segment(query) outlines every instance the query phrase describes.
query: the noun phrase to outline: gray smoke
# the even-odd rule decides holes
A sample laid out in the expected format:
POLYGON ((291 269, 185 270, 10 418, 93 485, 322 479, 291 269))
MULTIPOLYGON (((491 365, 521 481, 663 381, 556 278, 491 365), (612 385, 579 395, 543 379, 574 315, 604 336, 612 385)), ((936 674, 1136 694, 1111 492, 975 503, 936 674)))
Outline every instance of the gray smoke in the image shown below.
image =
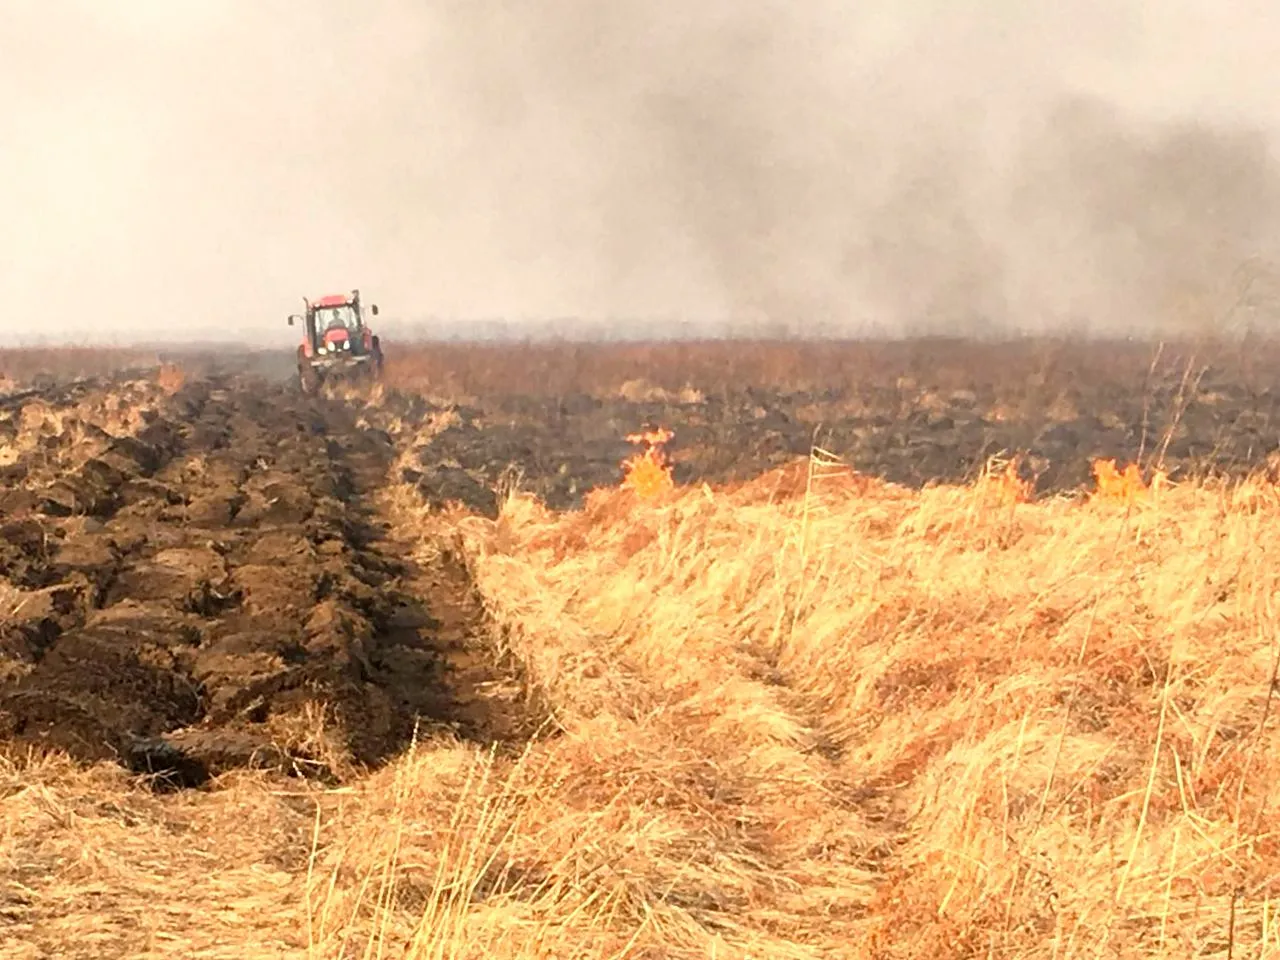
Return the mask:
POLYGON ((1271 323, 1270 298, 1251 287, 1248 309, 1228 316, 1251 272, 1266 275, 1280 252, 1280 179, 1273 148, 1280 118, 1269 82, 1280 16, 1263 1, 1168 0, 1156 9, 1137 0, 998 0, 966 10, 941 0, 879 3, 633 0, 415 0, 121 0, 8 0, 0 11, 0 189, 5 307, 59 338, 230 337, 288 343, 283 318, 306 296, 358 286, 394 318, 581 315, 618 328, 634 317, 730 318, 746 333, 770 324, 791 329, 1199 331, 1229 322, 1271 323))

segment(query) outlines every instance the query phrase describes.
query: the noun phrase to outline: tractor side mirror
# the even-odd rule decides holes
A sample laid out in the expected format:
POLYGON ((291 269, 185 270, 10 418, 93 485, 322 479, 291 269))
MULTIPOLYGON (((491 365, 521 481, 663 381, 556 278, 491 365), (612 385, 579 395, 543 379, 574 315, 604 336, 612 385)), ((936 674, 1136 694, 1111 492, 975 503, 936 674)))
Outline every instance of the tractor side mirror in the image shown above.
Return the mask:
POLYGON ((374 303, 371 307, 371 312, 373 316, 377 316, 379 313, 379 307, 374 303))
POLYGON ((287 320, 289 326, 294 326, 296 320, 301 318, 297 315, 290 315, 287 320))

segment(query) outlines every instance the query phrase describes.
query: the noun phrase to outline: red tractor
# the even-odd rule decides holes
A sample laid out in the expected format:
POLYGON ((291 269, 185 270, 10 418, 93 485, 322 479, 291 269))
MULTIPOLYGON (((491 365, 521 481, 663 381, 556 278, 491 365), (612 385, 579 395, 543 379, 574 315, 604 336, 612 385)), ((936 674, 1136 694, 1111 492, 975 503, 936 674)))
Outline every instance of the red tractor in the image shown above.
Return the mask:
MULTIPOLYGON (((314 392, 326 379, 346 377, 376 379, 381 376, 383 359, 379 337, 371 332, 366 322, 358 289, 348 294, 327 295, 313 302, 304 298, 305 314, 288 316, 290 327, 300 320, 304 327, 303 339, 297 349, 297 363, 300 385, 305 392, 314 392)), ((376 303, 368 308, 372 316, 379 315, 376 303)))

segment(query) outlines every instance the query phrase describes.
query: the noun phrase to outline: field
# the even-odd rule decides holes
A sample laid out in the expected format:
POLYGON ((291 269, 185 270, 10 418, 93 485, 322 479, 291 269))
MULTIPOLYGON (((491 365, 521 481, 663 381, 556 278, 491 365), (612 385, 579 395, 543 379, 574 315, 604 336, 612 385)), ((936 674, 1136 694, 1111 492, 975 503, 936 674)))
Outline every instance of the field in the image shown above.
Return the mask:
POLYGON ((936 341, 873 344, 417 345, 390 352, 384 385, 302 396, 266 357, 0 354, 0 654, 0 957, 614 958, 1263 957, 1280 953, 1280 839, 1271 827, 1280 767, 1275 599, 1278 593, 1280 353, 1275 344, 936 341), (662 428, 672 437, 648 449, 628 436, 662 428))

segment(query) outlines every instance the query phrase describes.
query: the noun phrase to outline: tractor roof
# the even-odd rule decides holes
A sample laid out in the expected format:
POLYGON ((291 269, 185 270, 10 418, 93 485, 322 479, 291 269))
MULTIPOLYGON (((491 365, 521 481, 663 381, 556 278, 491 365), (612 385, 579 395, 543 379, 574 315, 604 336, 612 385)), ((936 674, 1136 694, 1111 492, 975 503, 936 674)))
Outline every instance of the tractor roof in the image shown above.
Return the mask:
POLYGON ((312 306, 318 308, 338 307, 354 303, 354 298, 348 294, 336 294, 324 296, 312 302, 312 306))

